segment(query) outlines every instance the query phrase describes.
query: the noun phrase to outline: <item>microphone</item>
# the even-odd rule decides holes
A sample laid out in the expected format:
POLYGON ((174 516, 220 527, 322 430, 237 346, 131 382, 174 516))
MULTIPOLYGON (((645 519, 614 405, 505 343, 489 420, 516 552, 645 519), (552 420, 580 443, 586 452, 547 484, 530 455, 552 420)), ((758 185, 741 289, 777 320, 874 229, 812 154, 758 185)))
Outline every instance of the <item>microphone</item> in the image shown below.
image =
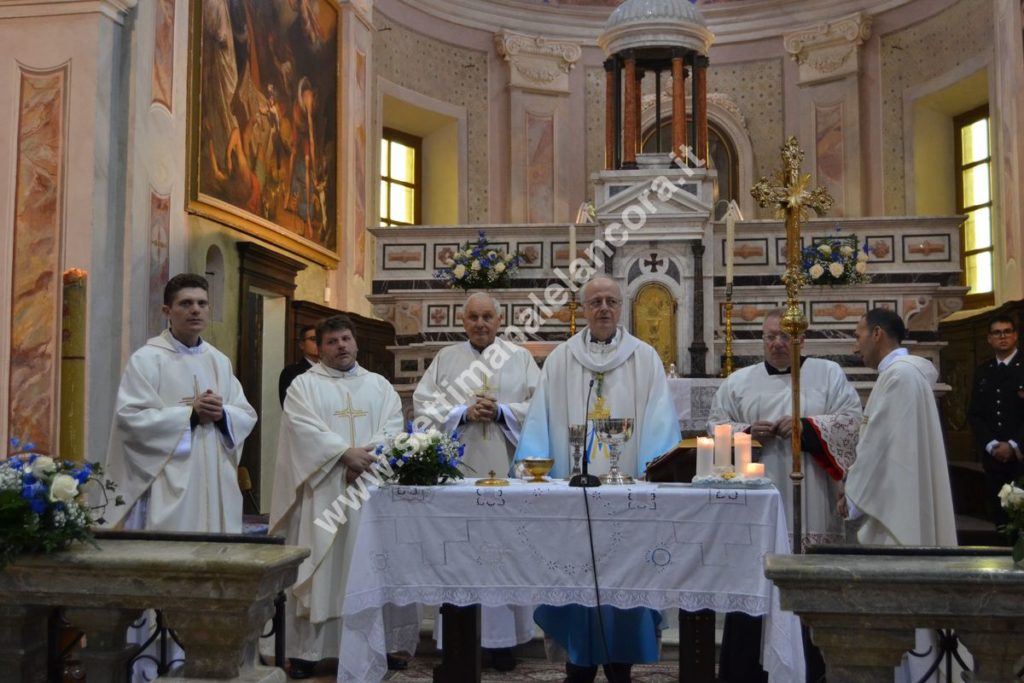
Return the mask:
MULTIPOLYGON (((589 455, 588 451, 590 440, 585 432, 584 443, 584 451, 581 465, 582 473, 572 477, 569 483, 569 487, 597 487, 601 485, 600 479, 597 477, 588 473, 589 455)), ((595 381, 593 377, 590 380, 586 400, 584 406, 584 425, 588 424, 587 415, 589 408, 589 401, 595 381)))

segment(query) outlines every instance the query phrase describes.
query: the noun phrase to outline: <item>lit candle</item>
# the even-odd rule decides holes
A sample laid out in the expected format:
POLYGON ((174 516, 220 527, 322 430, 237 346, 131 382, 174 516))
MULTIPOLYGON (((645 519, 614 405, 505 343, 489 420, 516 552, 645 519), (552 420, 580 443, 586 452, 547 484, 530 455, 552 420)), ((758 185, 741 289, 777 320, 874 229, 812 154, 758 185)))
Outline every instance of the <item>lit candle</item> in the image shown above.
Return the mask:
POLYGON ((570 223, 569 230, 569 272, 570 280, 575 280, 575 273, 574 262, 577 256, 576 235, 576 223, 570 223))
POLYGON ((742 432, 737 432, 734 436, 736 471, 739 473, 745 473, 747 465, 751 463, 751 451, 752 447, 750 434, 742 432))
POLYGON ((714 427, 714 467, 729 468, 732 464, 732 428, 730 424, 719 424, 714 427))
POLYGON ((726 275, 726 284, 733 283, 734 269, 734 253, 735 231, 736 216, 731 203, 726 214, 726 240, 725 253, 726 275))
POLYGON ((765 467, 764 463, 756 462, 758 463, 750 462, 752 463, 747 463, 743 472, 744 476, 748 478, 760 478, 764 477, 765 471, 765 467))
POLYGON ((707 437, 697 437, 697 450, 696 477, 705 477, 713 475, 714 439, 707 437))

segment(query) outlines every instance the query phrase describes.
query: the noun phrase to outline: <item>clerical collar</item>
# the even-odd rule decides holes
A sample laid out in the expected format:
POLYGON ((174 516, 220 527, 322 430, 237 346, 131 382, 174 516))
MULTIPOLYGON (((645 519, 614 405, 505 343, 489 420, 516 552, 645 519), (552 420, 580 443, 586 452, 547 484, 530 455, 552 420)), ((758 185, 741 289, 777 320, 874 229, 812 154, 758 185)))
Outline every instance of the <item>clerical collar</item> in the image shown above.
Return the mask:
POLYGON ((595 339, 592 333, 588 328, 587 333, 587 339, 589 344, 595 344, 601 346, 613 346, 617 340, 618 334, 618 330, 617 328, 610 339, 603 341, 595 339))
POLYGON ((880 373, 889 367, 900 357, 908 355, 909 351, 905 348, 899 346, 884 357, 879 364, 877 371, 880 373))
POLYGON ((193 347, 189 347, 179 340, 168 330, 166 335, 169 340, 177 352, 187 354, 196 355, 205 352, 206 342, 200 337, 197 344, 193 347))
POLYGON ((1007 365, 1008 366, 1013 360, 1017 354, 1017 349, 1014 349, 1006 358, 1001 360, 997 358, 996 359, 997 364, 1007 365))
MULTIPOLYGON (((773 366, 766 360, 764 364, 768 375, 787 375, 791 373, 790 368, 782 369, 778 369, 773 366)), ((806 358, 806 357, 801 356, 800 361, 801 368, 806 358)))
POLYGON ((358 376, 360 368, 358 362, 354 363, 352 367, 347 370, 344 370, 333 368, 321 362, 320 365, 329 376, 348 378, 350 378, 358 376))

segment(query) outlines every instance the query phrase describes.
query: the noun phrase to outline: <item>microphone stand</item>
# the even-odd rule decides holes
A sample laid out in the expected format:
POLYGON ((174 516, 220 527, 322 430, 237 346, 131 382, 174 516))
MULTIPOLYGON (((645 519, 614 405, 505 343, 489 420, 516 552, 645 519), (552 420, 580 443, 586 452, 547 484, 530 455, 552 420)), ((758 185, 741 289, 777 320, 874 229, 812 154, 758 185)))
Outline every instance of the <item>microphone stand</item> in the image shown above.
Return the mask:
MULTIPOLYGON (((585 429, 583 450, 584 450, 581 466, 581 474, 574 475, 570 480, 569 487, 599 487, 602 483, 597 476, 588 474, 589 455, 588 451, 589 441, 588 435, 585 429)), ((585 404, 584 419, 584 425, 588 424, 589 401, 595 380, 592 378, 589 384, 588 392, 585 404)))

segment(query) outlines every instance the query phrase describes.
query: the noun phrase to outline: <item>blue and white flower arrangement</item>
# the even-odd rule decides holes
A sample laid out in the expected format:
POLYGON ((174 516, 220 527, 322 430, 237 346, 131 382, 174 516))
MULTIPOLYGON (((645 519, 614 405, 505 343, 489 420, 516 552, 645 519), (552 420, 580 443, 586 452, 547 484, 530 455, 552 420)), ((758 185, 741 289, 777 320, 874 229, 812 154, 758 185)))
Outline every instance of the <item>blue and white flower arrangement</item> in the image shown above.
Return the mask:
POLYGON ((871 278, 867 273, 870 249, 866 241, 861 245, 856 235, 837 236, 818 240, 801 250, 803 284, 818 285, 841 285, 862 284, 870 282, 871 278))
MULTIPOLYGON (((10 438, 10 455, 0 461, 0 567, 7 565, 19 554, 29 552, 50 553, 65 549, 73 541, 94 543, 91 527, 102 508, 90 508, 84 500, 84 488, 90 484, 99 486, 102 500, 107 500, 107 493, 114 493, 115 483, 102 479, 102 469, 99 463, 81 465, 35 453, 35 444, 16 438, 10 438)), ((118 496, 115 504, 124 504, 118 496)))
POLYGON ((508 252, 492 247, 487 238, 485 231, 481 230, 475 243, 467 241, 463 243, 458 251, 448 259, 444 266, 434 272, 434 276, 451 289, 460 288, 464 290, 497 288, 510 286, 512 277, 518 270, 523 260, 522 255, 518 252, 508 252))
POLYGON ((386 480, 399 484, 420 486, 441 484, 449 480, 462 479, 464 476, 460 469, 465 446, 459 442, 457 433, 447 435, 433 428, 423 432, 416 432, 411 430, 389 438, 375 450, 376 455, 387 460, 388 467, 379 470, 386 480))

